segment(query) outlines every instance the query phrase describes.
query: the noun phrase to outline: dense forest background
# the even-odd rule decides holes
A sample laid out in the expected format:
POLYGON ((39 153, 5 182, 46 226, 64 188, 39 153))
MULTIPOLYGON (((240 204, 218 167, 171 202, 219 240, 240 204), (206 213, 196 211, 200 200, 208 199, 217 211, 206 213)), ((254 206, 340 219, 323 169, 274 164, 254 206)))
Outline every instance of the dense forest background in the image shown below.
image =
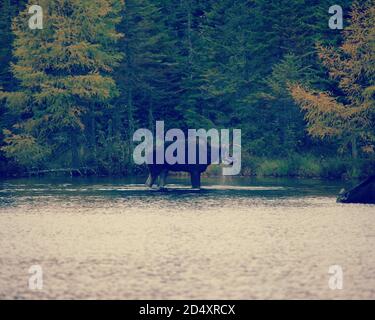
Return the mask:
POLYGON ((374 1, 318 0, 128 0, 124 3, 120 0, 74 0, 32 1, 0 0, 0 176, 21 175, 59 169, 82 168, 81 172, 100 175, 116 175, 141 173, 143 169, 132 165, 132 134, 138 128, 153 128, 156 120, 163 120, 169 128, 242 128, 243 175, 297 176, 338 178, 369 175, 375 171, 374 143, 375 139, 374 85, 374 1), (29 30, 27 9, 33 3, 44 8, 44 29, 29 30), (330 5, 341 5, 344 11, 344 30, 333 30, 328 27, 330 5))

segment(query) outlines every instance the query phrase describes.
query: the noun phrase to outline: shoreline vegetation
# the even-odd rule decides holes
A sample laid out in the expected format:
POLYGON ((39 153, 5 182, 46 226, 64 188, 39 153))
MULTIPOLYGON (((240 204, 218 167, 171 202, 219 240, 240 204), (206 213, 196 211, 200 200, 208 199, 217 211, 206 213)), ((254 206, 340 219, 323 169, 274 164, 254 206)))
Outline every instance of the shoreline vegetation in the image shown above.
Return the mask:
MULTIPOLYGON (((283 158, 273 159, 258 157, 252 157, 246 158, 242 163, 242 170, 238 177, 253 177, 296 178, 300 178, 346 180, 364 178, 372 174, 375 166, 375 159, 364 159, 356 160, 355 164, 351 158, 343 159, 339 159, 335 157, 327 158, 323 157, 294 155, 288 158, 283 158)), ((79 167, 81 168, 64 168, 36 169, 28 171, 11 171, 13 174, 1 174, 0 179, 11 178, 40 177, 60 177, 64 176, 81 177, 116 177, 147 176, 147 169, 145 165, 143 166, 132 167, 132 171, 116 172, 111 172, 103 168, 79 167)), ((219 165, 212 165, 201 175, 204 177, 222 177, 222 167, 219 165)), ((175 176, 187 176, 189 173, 181 173, 171 172, 170 175, 175 176)))

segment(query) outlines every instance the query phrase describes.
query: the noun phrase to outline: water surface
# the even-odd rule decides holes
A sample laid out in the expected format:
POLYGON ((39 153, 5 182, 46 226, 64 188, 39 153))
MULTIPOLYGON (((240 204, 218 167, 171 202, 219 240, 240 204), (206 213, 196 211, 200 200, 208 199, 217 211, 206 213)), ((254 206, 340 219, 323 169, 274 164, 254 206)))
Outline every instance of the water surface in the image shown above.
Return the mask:
POLYGON ((144 179, 33 179, 0 181, 0 299, 65 299, 69 298, 90 299, 224 299, 322 298, 337 299, 375 298, 375 205, 347 205, 335 203, 336 195, 343 186, 343 182, 313 180, 232 178, 228 179, 203 179, 203 191, 190 190, 187 185, 188 181, 182 178, 171 178, 168 192, 149 191, 142 184, 144 179), (40 265, 43 270, 43 290, 33 291, 28 288, 28 270, 31 265, 40 265), (328 285, 329 277, 328 270, 331 265, 340 265, 344 273, 343 290, 331 290, 328 285))

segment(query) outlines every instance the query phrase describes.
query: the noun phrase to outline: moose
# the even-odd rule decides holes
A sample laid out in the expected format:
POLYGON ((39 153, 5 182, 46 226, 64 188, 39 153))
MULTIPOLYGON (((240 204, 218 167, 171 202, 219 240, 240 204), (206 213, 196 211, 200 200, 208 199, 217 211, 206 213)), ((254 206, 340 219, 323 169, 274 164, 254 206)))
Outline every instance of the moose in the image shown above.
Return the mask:
POLYGON ((204 157, 207 161, 202 162, 201 152, 204 149, 200 147, 203 142, 199 140, 195 145, 196 146, 195 159, 194 163, 188 160, 190 151, 188 141, 185 139, 185 160, 183 163, 167 164, 169 163, 157 164, 156 161, 156 148, 153 148, 152 156, 154 160, 152 164, 148 164, 149 174, 145 185, 151 188, 155 183, 158 177, 159 179, 158 188, 164 189, 167 177, 169 172, 185 172, 190 173, 192 189, 201 189, 201 174, 207 170, 208 166, 214 163, 219 163, 221 157, 224 163, 229 165, 233 163, 233 160, 229 159, 228 153, 222 156, 222 149, 220 145, 218 148, 212 146, 206 141, 205 141, 207 148, 204 150, 208 153, 204 157))
POLYGON ((350 190, 349 191, 341 190, 340 194, 338 197, 337 202, 342 203, 356 203, 371 204, 375 204, 375 175, 372 175, 361 183, 350 190))

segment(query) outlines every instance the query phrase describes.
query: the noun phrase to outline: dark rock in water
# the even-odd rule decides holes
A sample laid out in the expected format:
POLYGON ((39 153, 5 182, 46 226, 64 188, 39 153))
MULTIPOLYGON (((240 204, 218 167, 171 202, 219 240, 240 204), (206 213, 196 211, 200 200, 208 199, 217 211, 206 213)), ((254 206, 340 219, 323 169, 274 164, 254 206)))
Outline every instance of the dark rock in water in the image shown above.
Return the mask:
POLYGON ((370 177, 352 189, 348 191, 342 190, 338 197, 337 202, 344 203, 358 203, 371 204, 375 204, 375 175, 370 177))

